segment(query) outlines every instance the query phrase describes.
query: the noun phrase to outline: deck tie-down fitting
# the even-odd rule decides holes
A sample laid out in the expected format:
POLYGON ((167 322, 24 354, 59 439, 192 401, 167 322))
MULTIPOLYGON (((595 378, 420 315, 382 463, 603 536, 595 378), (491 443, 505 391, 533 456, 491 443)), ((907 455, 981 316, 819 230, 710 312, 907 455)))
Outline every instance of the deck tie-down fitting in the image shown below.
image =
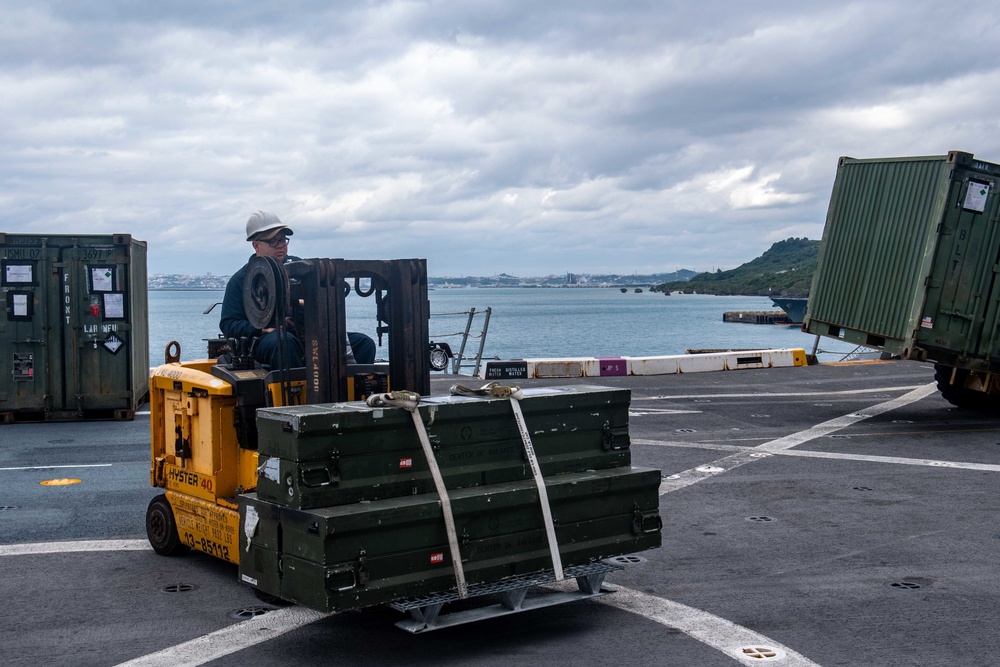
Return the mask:
POLYGON ((490 382, 477 389, 470 388, 460 384, 451 385, 450 391, 451 395, 468 396, 491 396, 501 398, 509 398, 517 425, 537 489, 556 581, 561 581, 565 578, 546 487, 519 402, 524 397, 521 389, 515 386, 511 387, 500 385, 495 382, 490 382))
POLYGON ((468 586, 465 578, 450 499, 424 424, 417 408, 420 400, 420 395, 414 392, 404 391, 394 391, 389 393, 375 394, 367 398, 366 403, 371 407, 395 407, 402 408, 410 412, 441 503, 456 582, 456 586, 460 599, 466 599, 468 595, 468 586))

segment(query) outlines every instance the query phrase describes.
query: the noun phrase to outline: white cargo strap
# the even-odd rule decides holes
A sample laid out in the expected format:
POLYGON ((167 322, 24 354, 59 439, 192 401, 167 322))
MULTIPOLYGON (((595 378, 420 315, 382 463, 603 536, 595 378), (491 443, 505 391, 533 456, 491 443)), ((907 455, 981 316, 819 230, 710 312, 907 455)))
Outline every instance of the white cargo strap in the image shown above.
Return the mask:
POLYGON ((509 397, 515 419, 537 488, 555 576, 557 581, 564 580, 564 574, 549 501, 545 484, 519 402, 524 397, 519 387, 506 387, 492 381, 476 390, 459 384, 453 385, 449 392, 454 395, 509 397))
POLYGON ((453 566, 458 594, 462 600, 468 598, 468 586, 465 578, 450 499, 423 422, 418 409, 420 395, 413 392, 397 391, 384 394, 374 394, 365 401, 371 407, 400 407, 410 412, 441 503, 453 566))

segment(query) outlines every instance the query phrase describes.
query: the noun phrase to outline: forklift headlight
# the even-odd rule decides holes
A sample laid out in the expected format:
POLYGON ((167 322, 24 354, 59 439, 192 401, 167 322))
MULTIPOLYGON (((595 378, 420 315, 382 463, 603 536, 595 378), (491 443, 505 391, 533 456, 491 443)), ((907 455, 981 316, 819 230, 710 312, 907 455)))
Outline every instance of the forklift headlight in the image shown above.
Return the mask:
POLYGON ((447 344, 435 343, 431 343, 429 353, 429 361, 431 369, 435 371, 440 371, 445 370, 452 355, 450 348, 447 344))

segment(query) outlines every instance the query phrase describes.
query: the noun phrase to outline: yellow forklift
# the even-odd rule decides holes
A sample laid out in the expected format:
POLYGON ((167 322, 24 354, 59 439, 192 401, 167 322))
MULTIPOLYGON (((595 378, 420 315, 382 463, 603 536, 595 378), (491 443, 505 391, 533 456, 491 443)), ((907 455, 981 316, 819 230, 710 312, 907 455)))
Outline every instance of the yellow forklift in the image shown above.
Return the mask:
POLYGON ((608 559, 660 546, 659 470, 631 468, 627 389, 578 385, 559 387, 452 387, 451 395, 430 397, 430 368, 447 366, 447 350, 428 341, 429 309, 425 260, 309 259, 279 265, 273 258, 252 258, 243 285, 246 316, 256 329, 275 328, 298 337, 305 352, 305 367, 266 368, 252 358, 255 341, 228 341, 224 357, 180 363, 178 349, 168 347, 168 362, 153 371, 150 384, 151 484, 165 491, 150 502, 146 515, 147 536, 156 553, 172 557, 192 548, 239 565, 239 578, 264 598, 294 602, 328 613, 387 604, 411 617, 398 625, 412 633, 607 593, 600 587, 606 574, 622 567, 608 559), (350 364, 344 302, 351 291, 375 299, 379 346, 387 336, 388 363, 369 365, 350 364), (580 591, 526 598, 529 587, 575 577, 580 591), (500 606, 440 614, 443 604, 472 597, 496 598, 500 606))
POLYGON ((383 260, 310 259, 280 265, 271 257, 252 258, 244 280, 244 302, 248 319, 257 329, 276 328, 299 336, 305 351, 306 367, 269 369, 253 361, 251 341, 228 340, 221 357, 181 362, 178 344, 168 345, 165 363, 152 371, 150 384, 151 484, 166 491, 151 500, 146 513, 147 536, 154 550, 161 555, 178 555, 192 548, 236 564, 240 563, 238 495, 255 490, 258 474, 256 411, 261 408, 361 400, 374 393, 389 392, 389 377, 394 389, 429 394, 431 358, 440 366, 451 350, 430 343, 426 263, 423 259, 383 260), (375 297, 379 345, 387 335, 388 363, 368 365, 351 364, 348 352, 345 305, 351 289, 360 297, 375 297))

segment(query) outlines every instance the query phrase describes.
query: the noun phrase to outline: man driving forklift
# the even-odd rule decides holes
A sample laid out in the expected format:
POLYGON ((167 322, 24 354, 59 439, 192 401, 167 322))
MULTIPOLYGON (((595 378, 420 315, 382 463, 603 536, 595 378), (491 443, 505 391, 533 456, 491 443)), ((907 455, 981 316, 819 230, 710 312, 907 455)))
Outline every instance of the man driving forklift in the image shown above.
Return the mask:
MULTIPOLYGON (((247 319, 244 306, 244 281, 247 265, 243 265, 228 281, 221 311, 220 328, 225 338, 237 340, 259 338, 252 354, 257 361, 271 368, 279 368, 279 336, 283 336, 285 347, 284 354, 289 356, 290 367, 299 367, 305 364, 302 343, 294 333, 273 328, 257 329, 247 319)), ((257 210, 250 215, 246 225, 247 241, 251 243, 256 257, 271 257, 283 264, 296 258, 289 256, 287 250, 290 236, 294 234, 293 230, 282 222, 273 212, 257 210)), ((375 361, 376 347, 373 340, 364 334, 356 332, 347 332, 354 363, 371 364, 375 361)))

